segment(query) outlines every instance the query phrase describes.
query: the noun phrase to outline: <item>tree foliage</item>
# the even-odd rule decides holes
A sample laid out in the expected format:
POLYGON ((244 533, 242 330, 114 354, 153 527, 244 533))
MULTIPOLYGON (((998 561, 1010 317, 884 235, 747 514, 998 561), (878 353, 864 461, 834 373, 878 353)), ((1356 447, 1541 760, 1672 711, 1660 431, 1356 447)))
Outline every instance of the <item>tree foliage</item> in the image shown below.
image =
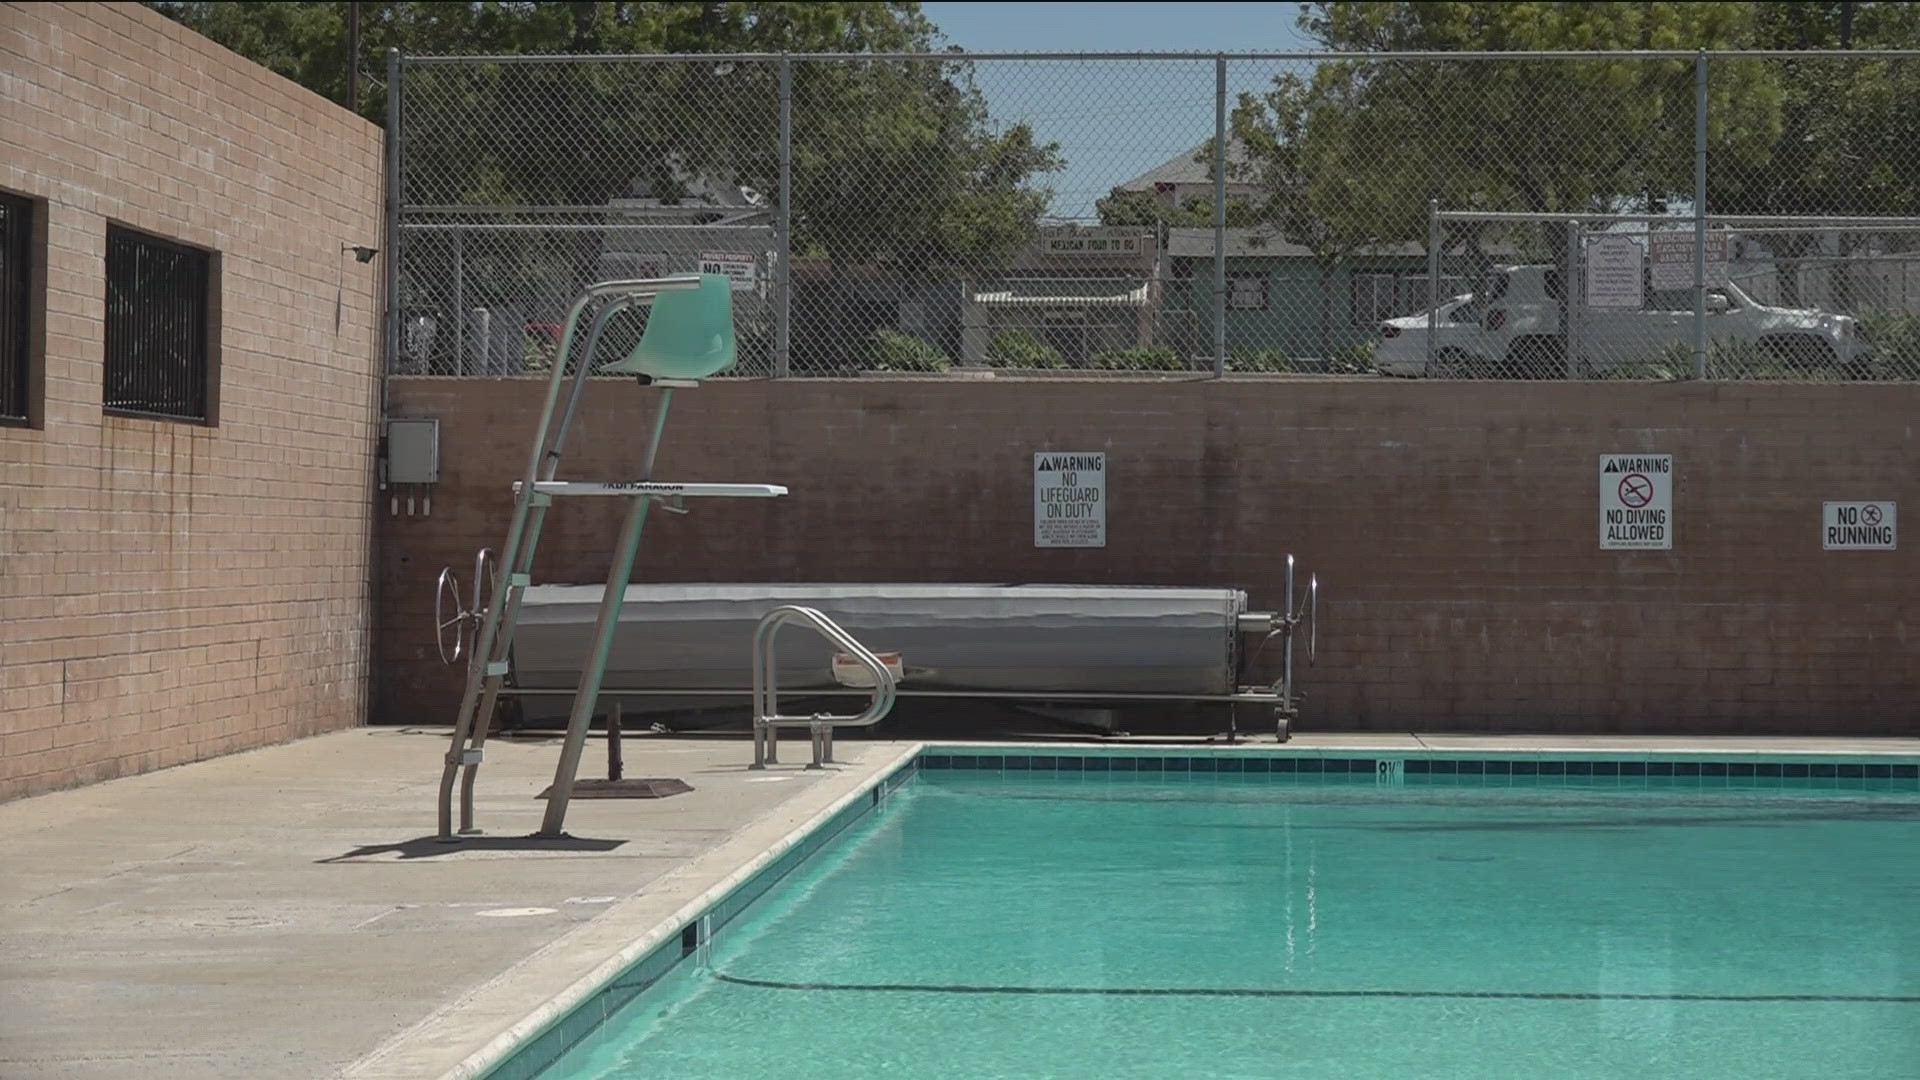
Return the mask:
MULTIPOLYGON (((1231 119, 1234 135, 1250 151, 1235 175, 1260 191, 1254 207, 1262 229, 1334 260, 1365 245, 1427 241, 1427 207, 1538 212, 1661 212, 1694 198, 1695 62, 1621 55, 1616 58, 1338 59, 1282 71, 1264 93, 1240 95, 1231 119)), ((1920 214, 1920 174, 1885 148, 1920 143, 1920 113, 1905 105, 1920 96, 1920 63, 1900 58, 1713 58, 1708 79, 1709 209, 1721 214, 1920 214)), ((1553 52, 1721 49, 1910 48, 1920 44, 1920 5, 1893 3, 1473 3, 1327 2, 1303 5, 1298 25, 1320 48, 1345 53, 1553 52)), ((1167 220, 1178 213, 1116 191, 1102 217, 1167 220)), ((1448 248, 1474 246, 1489 230, 1458 224, 1441 237, 1448 248)), ((1564 243, 1560 229, 1544 229, 1532 246, 1556 254, 1564 243)))
MULTIPOLYGON (((1781 56, 1714 61, 1713 79, 1730 69, 1778 87, 1780 120, 1777 137, 1758 158, 1732 161, 1709 160, 1709 205, 1716 214, 1920 216, 1920 174, 1906 156, 1920 141, 1920 117, 1911 105, 1920 98, 1920 60, 1871 56, 1841 58, 1793 55, 1795 49, 1908 49, 1920 47, 1920 6, 1906 3, 1826 3, 1758 3, 1754 39, 1757 47, 1783 51, 1781 56)), ((1800 230, 1755 233, 1781 260, 1780 287, 1788 303, 1799 300, 1794 260, 1810 254, 1822 240, 1816 231, 1800 230)), ((1837 238, 1843 254, 1873 237, 1856 231, 1837 238)), ((1844 263, 1835 286, 1841 303, 1848 302, 1848 276, 1844 263)), ((1910 232, 1882 238, 1893 246, 1912 248, 1910 232)))
MULTIPOLYGON (((1542 212, 1600 212, 1661 206, 1692 192, 1695 86, 1692 60, 1621 58, 1335 61, 1280 76, 1265 95, 1241 97, 1234 128, 1257 149, 1253 168, 1271 194, 1271 218, 1288 238, 1319 249, 1376 242, 1426 240, 1428 199, 1446 208, 1542 212)), ((1611 51, 1733 47, 1749 43, 1754 5, 1734 3, 1332 3, 1305 4, 1300 27, 1324 48, 1345 52, 1611 51)), ((1760 157, 1779 135, 1781 96, 1778 85, 1744 68, 1710 81, 1710 153, 1731 166, 1760 157)))
MULTIPOLYGON (((793 169, 796 253, 920 268, 1004 258, 1028 243, 1052 195, 1033 181, 1063 165, 1056 146, 1041 143, 1025 125, 997 128, 964 60, 937 51, 938 33, 915 3, 371 3, 363 4, 361 65, 370 75, 360 108, 369 118, 385 119, 384 58, 389 47, 417 56, 468 55, 794 53, 793 169), (804 53, 926 52, 926 60, 807 62, 804 53)), ((403 193, 409 205, 596 206, 640 190, 673 201, 690 181, 751 188, 772 202, 778 189, 778 69, 774 62, 707 64, 689 61, 547 64, 409 64, 404 85, 403 193)), ((150 5, 232 49, 337 101, 345 100, 347 3, 155 3, 150 5)))

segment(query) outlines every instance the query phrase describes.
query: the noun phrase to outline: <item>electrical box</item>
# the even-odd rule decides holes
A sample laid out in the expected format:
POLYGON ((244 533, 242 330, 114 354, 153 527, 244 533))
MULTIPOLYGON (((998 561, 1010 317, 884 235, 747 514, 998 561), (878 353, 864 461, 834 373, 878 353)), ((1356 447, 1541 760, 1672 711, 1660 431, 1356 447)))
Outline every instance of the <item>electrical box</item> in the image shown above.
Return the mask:
POLYGON ((438 441, 439 421, 435 418, 391 418, 386 421, 387 445, 387 483, 395 485, 430 485, 438 482, 438 441))

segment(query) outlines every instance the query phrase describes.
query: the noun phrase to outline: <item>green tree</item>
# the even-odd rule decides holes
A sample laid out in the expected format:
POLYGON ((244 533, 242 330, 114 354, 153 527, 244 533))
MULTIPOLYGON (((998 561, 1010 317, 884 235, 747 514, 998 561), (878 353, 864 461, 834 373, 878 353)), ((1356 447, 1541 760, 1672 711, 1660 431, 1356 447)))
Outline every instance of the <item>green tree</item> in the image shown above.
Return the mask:
POLYGON ((938 33, 915 3, 835 2, 812 3, 452 2, 361 2, 361 47, 358 57, 348 57, 348 2, 147 0, 147 5, 248 58, 344 105, 349 71, 354 62, 375 79, 363 96, 362 113, 372 120, 385 117, 381 79, 389 48, 415 54, 545 55, 570 53, 841 52, 918 51, 930 48, 938 33))
MULTIPOLYGON (((1920 176, 1901 152, 1920 143, 1920 120, 1911 103, 1920 99, 1920 65, 1910 59, 1869 56, 1840 58, 1794 55, 1809 49, 1911 49, 1920 46, 1920 6, 1907 3, 1767 3, 1757 5, 1755 46, 1784 51, 1777 57, 1713 60, 1709 75, 1714 80, 1737 73, 1749 80, 1767 80, 1780 87, 1780 132, 1763 154, 1744 159, 1709 158, 1709 207, 1716 213, 1770 215, 1920 215, 1920 176)), ((1814 253, 1824 239, 1818 231, 1803 229, 1753 232, 1779 260, 1778 282, 1784 303, 1800 303, 1798 261, 1814 253)), ((1911 231, 1876 235, 1856 231, 1837 233, 1832 241, 1843 256, 1876 239, 1893 248, 1914 247, 1911 231)), ((1853 307, 1851 266, 1843 259, 1835 266, 1834 298, 1842 307, 1853 307)))
MULTIPOLYGON (((937 51, 939 33, 915 3, 363 3, 362 50, 357 62, 346 57, 346 3, 154 3, 150 5, 222 44, 339 102, 351 62, 382 78, 387 49, 422 55, 794 53, 794 196, 797 252, 848 262, 932 268, 1003 260, 1029 242, 1052 194, 1034 180, 1063 166, 1056 146, 1039 142, 1025 124, 996 129, 964 59, 937 51), (803 54, 822 51, 926 53, 924 61, 809 62, 803 54)), ((714 65, 690 62, 595 64, 418 64, 407 71, 404 197, 412 205, 602 205, 641 186, 670 198, 689 178, 748 187, 776 199, 779 174, 777 67, 771 62, 714 65)), ((363 96, 362 114, 384 118, 385 90, 376 79, 363 96)))
MULTIPOLYGON (((1426 242, 1428 199, 1446 208, 1538 212, 1603 212, 1665 204, 1691 190, 1694 100, 1693 62, 1623 57, 1617 59, 1339 60, 1280 75, 1264 95, 1243 95, 1234 112, 1235 131, 1250 144, 1249 172, 1268 194, 1264 215, 1278 234, 1333 259, 1373 242, 1426 242)), ((1334 2, 1303 4, 1299 27, 1323 48, 1347 53, 1689 49, 1745 45, 1753 38, 1755 5, 1741 3, 1409 3, 1334 2)), ((1780 91, 1762 72, 1743 69, 1711 84, 1713 150, 1728 161, 1751 160, 1771 145, 1780 127, 1780 91)), ((1459 227, 1442 237, 1447 247, 1475 251, 1490 230, 1459 227)), ((1538 229, 1532 239, 1556 261, 1565 253, 1564 229, 1538 229)))

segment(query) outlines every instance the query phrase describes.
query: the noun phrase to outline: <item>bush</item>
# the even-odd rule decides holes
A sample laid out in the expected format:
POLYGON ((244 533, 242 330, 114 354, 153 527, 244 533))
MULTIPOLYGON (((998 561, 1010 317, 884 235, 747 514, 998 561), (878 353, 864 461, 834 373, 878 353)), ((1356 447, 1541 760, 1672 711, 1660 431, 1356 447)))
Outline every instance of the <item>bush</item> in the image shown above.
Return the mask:
MULTIPOLYGON (((1749 379, 1808 378, 1807 372, 1794 372, 1780 356, 1756 343, 1745 341, 1708 341, 1707 373, 1709 378, 1733 380, 1749 379)), ((1695 377, 1695 359, 1693 347, 1687 344, 1670 344, 1654 355, 1634 358, 1597 371, 1596 378, 1607 380, 1689 381, 1695 377)))
POLYGON ((1329 356, 1327 370, 1333 373, 1358 374, 1373 372, 1374 368, 1374 359, 1377 343, 1371 339, 1334 350, 1329 356))
POLYGON ((1232 371, 1267 373, 1289 373, 1300 369, 1293 358, 1281 351, 1272 349, 1257 350, 1238 350, 1229 357, 1228 369, 1232 371))
POLYGON ((985 361, 989 366, 997 368, 1053 369, 1065 366, 1060 353, 1023 330, 1007 330, 997 335, 986 350, 985 361))
POLYGON ((1862 336, 1872 347, 1874 355, 1874 369, 1896 378, 1912 378, 1920 374, 1920 316, 1902 313, 1870 313, 1860 316, 1859 329, 1862 336))
POLYGON ((874 331, 868 354, 868 366, 870 370, 901 372, 945 372, 951 367, 950 360, 942 351, 918 337, 885 329, 874 331))
POLYGON ((1148 346, 1107 352, 1096 356, 1090 366, 1099 370, 1116 371, 1173 371, 1186 370, 1187 366, 1173 349, 1162 346, 1148 346))

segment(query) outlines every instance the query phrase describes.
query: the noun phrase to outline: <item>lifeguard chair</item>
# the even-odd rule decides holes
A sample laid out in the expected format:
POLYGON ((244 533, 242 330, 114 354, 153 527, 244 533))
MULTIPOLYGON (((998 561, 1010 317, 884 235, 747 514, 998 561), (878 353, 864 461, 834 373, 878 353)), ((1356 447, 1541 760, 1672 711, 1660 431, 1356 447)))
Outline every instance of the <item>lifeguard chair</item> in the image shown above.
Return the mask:
POLYGON ((628 504, 610 565, 593 641, 574 697, 565 738, 538 838, 563 838, 562 826, 649 508, 658 501, 677 511, 688 498, 772 498, 787 495, 787 487, 769 484, 657 482, 652 476, 674 389, 692 387, 733 365, 736 359, 730 281, 720 274, 604 282, 591 287, 571 306, 523 479, 516 481, 514 510, 499 560, 506 572, 500 575, 487 551, 477 561, 473 609, 460 608, 458 583, 444 570, 440 580, 441 595, 452 592, 457 613, 450 619, 435 618, 445 656, 445 631, 454 627, 455 658, 463 651, 468 624, 475 626, 463 693, 439 789, 438 834, 441 841, 457 841, 452 819, 452 790, 460 777, 460 834, 473 834, 473 790, 491 716, 507 674, 517 617, 546 515, 557 498, 623 498, 628 504), (584 482, 555 480, 567 435, 592 374, 629 376, 661 390, 652 431, 636 476, 630 479, 584 482), (617 314, 639 305, 652 306, 641 340, 627 357, 594 370, 592 361, 604 329, 617 314), (604 300, 594 319, 557 423, 555 417, 576 332, 588 306, 604 300), (491 594, 482 602, 483 582, 491 594))

